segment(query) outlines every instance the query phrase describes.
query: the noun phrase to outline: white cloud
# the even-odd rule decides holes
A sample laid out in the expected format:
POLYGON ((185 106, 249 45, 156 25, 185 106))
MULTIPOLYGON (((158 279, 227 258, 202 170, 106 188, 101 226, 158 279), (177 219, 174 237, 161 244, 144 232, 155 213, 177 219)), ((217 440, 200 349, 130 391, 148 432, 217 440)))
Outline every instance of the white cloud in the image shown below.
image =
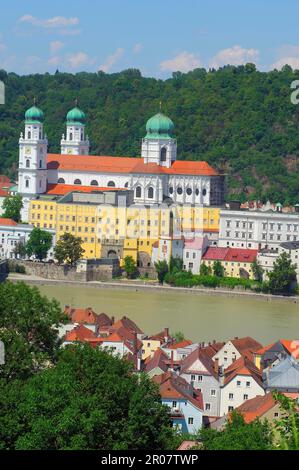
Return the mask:
POLYGON ((46 19, 41 19, 33 16, 29 14, 27 14, 18 19, 20 23, 27 23, 44 28, 56 28, 67 27, 77 25, 79 24, 79 20, 77 17, 73 17, 67 18, 62 16, 58 16, 46 19))
POLYGON ((299 69, 299 46, 293 45, 283 45, 278 49, 277 54, 277 60, 270 67, 271 70, 276 69, 280 70, 285 64, 289 65, 294 69, 299 69))
POLYGON ((61 63, 62 59, 61 57, 57 56, 52 56, 47 62, 48 65, 54 67, 56 67, 61 63))
POLYGON ((59 50, 63 48, 65 44, 63 42, 56 40, 58 41, 52 41, 49 46, 50 48, 50 53, 53 54, 57 53, 59 50))
POLYGON ((163 71, 172 71, 172 72, 176 71, 187 72, 194 69, 199 67, 202 65, 200 60, 194 53, 182 52, 172 59, 166 60, 160 63, 160 69, 163 71))
POLYGON ((142 51, 143 47, 144 46, 140 43, 136 43, 133 47, 133 52, 134 54, 138 54, 142 51))
POLYGON ((124 49, 122 48, 118 48, 114 53, 108 56, 106 60, 103 64, 99 66, 99 70, 104 71, 102 72, 108 73, 116 62, 122 57, 124 53, 124 49))
POLYGON ((272 70, 275 69, 279 70, 286 64, 290 66, 294 69, 298 69, 299 71, 299 57, 285 57, 280 59, 270 66, 271 71, 272 70))
POLYGON ((219 51, 209 62, 209 68, 218 68, 225 65, 241 65, 245 64, 249 62, 254 62, 254 63, 258 62, 259 56, 259 50, 251 48, 249 49, 243 48, 238 45, 225 49, 219 51))
POLYGON ((82 52, 76 52, 78 53, 71 54, 67 56, 66 61, 70 68, 74 69, 80 67, 84 65, 90 65, 94 63, 95 59, 90 58, 86 53, 82 52))

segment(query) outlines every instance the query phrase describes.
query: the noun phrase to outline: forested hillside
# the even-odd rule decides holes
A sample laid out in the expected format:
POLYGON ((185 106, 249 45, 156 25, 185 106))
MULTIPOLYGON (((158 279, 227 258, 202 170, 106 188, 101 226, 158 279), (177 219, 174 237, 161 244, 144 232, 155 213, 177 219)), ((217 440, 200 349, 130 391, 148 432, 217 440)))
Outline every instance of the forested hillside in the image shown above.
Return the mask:
POLYGON ((18 139, 23 126, 24 112, 32 103, 34 95, 45 114, 45 128, 48 136, 50 152, 58 152, 66 114, 78 96, 79 106, 87 113, 87 129, 91 142, 93 154, 133 156, 140 156, 140 140, 145 134, 145 124, 148 118, 159 110, 159 102, 162 101, 162 111, 171 117, 175 124, 175 134, 178 140, 178 159, 206 160, 228 175, 229 197, 270 199, 274 202, 299 203, 299 176, 298 167, 299 145, 299 106, 292 105, 290 99, 290 85, 299 75, 287 66, 282 71, 260 72, 251 64, 237 67, 229 66, 216 70, 197 69, 186 74, 176 72, 171 79, 163 80, 142 77, 138 70, 128 70, 110 75, 103 73, 79 73, 75 75, 64 73, 22 76, 0 70, 0 78, 6 83, 6 104, 0 107, 0 172, 15 178, 18 158, 18 139))

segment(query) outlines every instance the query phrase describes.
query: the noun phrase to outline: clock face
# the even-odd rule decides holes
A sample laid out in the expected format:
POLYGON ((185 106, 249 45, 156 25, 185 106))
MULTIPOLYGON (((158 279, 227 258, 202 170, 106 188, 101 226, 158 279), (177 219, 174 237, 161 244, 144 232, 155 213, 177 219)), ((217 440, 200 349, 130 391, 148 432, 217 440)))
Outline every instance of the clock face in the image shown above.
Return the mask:
POLYGON ((30 154, 31 152, 31 151, 30 147, 26 147, 25 150, 26 155, 30 154))

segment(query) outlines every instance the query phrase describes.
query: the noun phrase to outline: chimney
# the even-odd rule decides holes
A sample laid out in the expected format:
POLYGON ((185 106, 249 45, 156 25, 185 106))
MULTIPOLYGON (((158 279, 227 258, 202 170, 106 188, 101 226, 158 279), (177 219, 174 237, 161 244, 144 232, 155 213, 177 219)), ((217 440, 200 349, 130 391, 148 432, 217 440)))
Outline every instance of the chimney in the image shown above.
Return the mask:
POLYGON ((216 344, 216 340, 214 338, 213 343, 214 344, 216 344))
POLYGON ((219 360, 217 357, 214 361, 214 370, 217 375, 219 375, 219 360))
POLYGON ((219 383, 221 388, 222 387, 224 386, 224 373, 223 366, 219 366, 218 377, 219 383))
POLYGON ((164 330, 164 339, 165 343, 167 343, 169 339, 169 328, 165 327, 164 330))
POLYGON ((114 324, 115 322, 115 318, 113 315, 111 318, 111 324, 114 324))

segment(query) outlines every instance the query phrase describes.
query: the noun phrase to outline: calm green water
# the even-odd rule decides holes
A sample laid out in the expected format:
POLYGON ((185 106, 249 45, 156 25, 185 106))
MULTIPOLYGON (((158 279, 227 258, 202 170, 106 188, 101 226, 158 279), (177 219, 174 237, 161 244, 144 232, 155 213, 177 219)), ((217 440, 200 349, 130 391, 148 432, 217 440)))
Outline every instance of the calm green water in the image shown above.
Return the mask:
POLYGON ((249 335, 264 343, 280 338, 299 339, 299 304, 288 302, 256 300, 255 299, 206 295, 198 295, 183 293, 153 292, 90 288, 71 286, 44 285, 39 287, 41 292, 51 298, 56 298, 63 306, 67 304, 75 307, 91 307, 98 313, 104 312, 117 318, 126 315, 136 322, 146 333, 154 333, 162 330, 165 326, 169 326, 171 332, 183 331, 185 336, 195 341, 226 339, 234 337, 249 335))

